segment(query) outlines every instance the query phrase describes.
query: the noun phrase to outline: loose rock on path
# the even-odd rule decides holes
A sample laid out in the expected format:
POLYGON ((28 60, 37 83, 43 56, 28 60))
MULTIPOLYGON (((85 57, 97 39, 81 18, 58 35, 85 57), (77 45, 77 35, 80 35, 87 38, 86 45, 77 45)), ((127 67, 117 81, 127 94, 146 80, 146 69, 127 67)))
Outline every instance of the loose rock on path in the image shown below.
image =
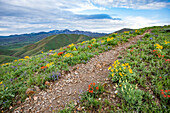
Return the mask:
POLYGON ((146 32, 150 32, 152 30, 147 30, 143 35, 139 35, 128 40, 130 41, 119 45, 115 47, 111 50, 104 52, 92 58, 88 63, 84 64, 78 64, 74 66, 69 69, 70 72, 66 74, 66 73, 62 75, 61 79, 53 83, 49 83, 49 88, 33 95, 32 97, 26 98, 25 102, 20 106, 13 111, 15 113, 22 113, 20 112, 28 113, 32 112, 39 113, 49 113, 53 111, 58 111, 59 109, 63 109, 68 102, 73 100, 76 105, 79 99, 79 95, 83 90, 87 90, 89 84, 93 82, 98 83, 104 83, 108 81, 107 77, 109 73, 108 68, 117 58, 120 52, 125 52, 126 49, 131 45, 136 43, 139 39, 143 37, 146 32))

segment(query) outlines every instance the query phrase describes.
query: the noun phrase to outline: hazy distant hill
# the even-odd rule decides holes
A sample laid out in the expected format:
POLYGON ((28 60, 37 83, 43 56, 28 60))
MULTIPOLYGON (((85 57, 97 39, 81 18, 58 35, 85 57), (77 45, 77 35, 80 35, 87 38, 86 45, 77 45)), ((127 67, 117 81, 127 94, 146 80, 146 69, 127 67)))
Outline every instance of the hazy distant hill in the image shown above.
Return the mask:
POLYGON ((58 34, 60 35, 56 35, 50 36, 39 41, 33 44, 28 45, 21 48, 16 49, 17 52, 12 55, 12 56, 19 57, 23 57, 29 55, 27 56, 35 55, 41 53, 41 51, 48 51, 52 49, 56 49, 67 45, 73 43, 75 43, 83 41, 92 39, 92 37, 87 36, 83 35, 71 34, 58 34))
POLYGON ((15 35, 5 36, 0 36, 0 46, 2 46, 7 49, 11 49, 18 48, 22 47, 26 45, 32 44, 40 40, 41 40, 46 37, 58 34, 79 34, 86 35, 92 37, 99 37, 107 35, 108 34, 102 33, 97 33, 85 31, 78 31, 80 30, 71 31, 67 29, 65 30, 55 30, 47 32, 32 33, 28 34, 15 35))
POLYGON ((117 33, 121 33, 125 31, 129 31, 134 29, 126 28, 124 28, 122 29, 114 32, 117 33))

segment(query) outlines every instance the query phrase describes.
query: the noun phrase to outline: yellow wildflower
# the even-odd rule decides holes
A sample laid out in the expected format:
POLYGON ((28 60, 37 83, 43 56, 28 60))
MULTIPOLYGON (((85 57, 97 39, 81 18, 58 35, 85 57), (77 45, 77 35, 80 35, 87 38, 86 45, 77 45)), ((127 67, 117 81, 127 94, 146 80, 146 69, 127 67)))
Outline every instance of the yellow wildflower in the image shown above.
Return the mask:
POLYGON ((131 68, 130 70, 129 68, 129 72, 132 73, 133 73, 131 68))
POLYGON ((26 59, 27 59, 30 57, 28 56, 23 57, 26 59))
POLYGON ((170 42, 165 40, 164 43, 165 41, 165 45, 166 44, 170 43, 170 42))
POLYGON ((45 66, 49 67, 55 63, 53 62, 49 63, 45 66))
POLYGON ((101 43, 104 43, 106 41, 102 40, 101 39, 101 43))
POLYGON ((121 68, 118 69, 121 71, 121 68))
POLYGON ((117 65, 116 66, 115 64, 114 69, 116 69, 117 65))
POLYGON ((111 72, 115 71, 113 70, 115 69, 111 69, 111 72))
POLYGON ((72 53, 68 53, 63 56, 65 57, 73 57, 73 54, 72 53))
POLYGON ((160 45, 156 43, 154 46, 156 46, 157 49, 163 49, 163 46, 160 45))
POLYGON ((17 60, 14 60, 15 63, 17 60))
POLYGON ((123 85, 120 84, 119 86, 121 87, 123 85))
POLYGON ((49 52, 52 52, 52 50, 49 50, 49 52))
POLYGON ((110 70, 112 67, 111 66, 107 69, 110 70))
POLYGON ((3 82, 2 80, 0 83, 0 86, 3 82))
POLYGON ((40 52, 43 53, 43 52, 44 51, 40 52))
POLYGON ((86 42, 84 41, 83 41, 82 44, 86 42))
POLYGON ((126 69, 126 67, 123 68, 126 69))
POLYGON ((116 71, 117 72, 118 72, 117 68, 116 71))
POLYGON ((107 42, 113 40, 113 37, 109 38, 107 38, 107 42))
POLYGON ((68 46, 71 47, 75 45, 73 43, 68 46))
POLYGON ((120 73, 118 74, 122 77, 123 76, 122 73, 120 73))
POLYGON ((132 67, 128 66, 129 69, 132 67))
POLYGON ((112 78, 114 75, 114 73, 112 73, 112 78))
POLYGON ((73 51, 74 51, 78 50, 74 47, 73 51))

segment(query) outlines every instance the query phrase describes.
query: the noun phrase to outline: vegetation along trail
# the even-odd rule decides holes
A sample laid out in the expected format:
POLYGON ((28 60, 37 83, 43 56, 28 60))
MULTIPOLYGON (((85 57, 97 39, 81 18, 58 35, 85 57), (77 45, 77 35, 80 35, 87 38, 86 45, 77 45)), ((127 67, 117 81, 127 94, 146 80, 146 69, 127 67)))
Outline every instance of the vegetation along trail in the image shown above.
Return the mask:
MULTIPOLYGON (((34 112, 40 113, 43 112, 47 113, 51 112, 55 112, 59 110, 59 109, 63 109, 66 106, 67 102, 68 104, 71 100, 75 106, 79 103, 79 94, 83 91, 87 90, 88 85, 91 83, 97 83, 106 84, 110 81, 107 77, 109 73, 108 69, 111 64, 115 61, 116 61, 118 57, 121 53, 125 53, 125 49, 126 50, 133 44, 134 44, 146 34, 151 32, 151 29, 148 30, 147 29, 143 35, 138 35, 132 38, 128 39, 129 41, 118 45, 114 47, 110 50, 99 54, 100 55, 95 55, 88 63, 84 64, 78 64, 72 67, 70 66, 68 72, 63 72, 61 77, 58 81, 54 82, 46 82, 47 86, 48 84, 48 89, 44 90, 41 91, 27 98, 25 102, 15 109, 14 112, 27 112, 25 113, 34 112)), ((83 109, 78 107, 77 110, 81 110, 83 109)))

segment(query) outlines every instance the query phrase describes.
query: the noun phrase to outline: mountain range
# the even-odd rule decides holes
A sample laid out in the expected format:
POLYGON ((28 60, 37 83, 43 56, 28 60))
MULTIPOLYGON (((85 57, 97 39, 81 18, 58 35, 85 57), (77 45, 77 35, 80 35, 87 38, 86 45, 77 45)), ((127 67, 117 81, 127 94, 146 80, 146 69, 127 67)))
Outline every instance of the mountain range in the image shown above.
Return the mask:
POLYGON ((47 32, 32 33, 28 34, 15 35, 5 36, 0 36, 0 46, 4 46, 2 47, 6 49, 11 49, 18 48, 22 47, 26 45, 32 44, 45 38, 46 37, 59 34, 75 34, 82 35, 80 34, 92 37, 99 37, 107 35, 106 33, 88 32, 90 31, 78 31, 80 30, 71 31, 67 29, 63 30, 54 30, 47 32))

